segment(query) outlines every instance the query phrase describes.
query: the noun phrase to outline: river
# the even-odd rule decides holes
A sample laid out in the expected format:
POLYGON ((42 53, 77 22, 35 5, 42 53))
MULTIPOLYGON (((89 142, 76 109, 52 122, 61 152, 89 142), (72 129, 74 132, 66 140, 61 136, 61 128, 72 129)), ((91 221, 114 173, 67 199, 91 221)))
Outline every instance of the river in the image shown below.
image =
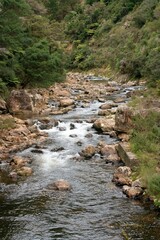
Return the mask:
MULTIPOLYGON (((88 120, 96 116, 98 109, 101 104, 97 101, 92 101, 87 107, 83 108, 78 103, 76 108, 68 113, 63 115, 55 116, 59 121, 58 126, 48 130, 43 130, 49 134, 47 143, 41 147, 42 153, 37 153, 33 152, 34 146, 19 153, 19 155, 33 158, 32 165, 34 172, 33 176, 21 180, 17 183, 7 184, 1 183, 0 187, 0 240, 54 240, 52 239, 67 240, 120 240, 124 239, 141 240, 156 240, 160 239, 160 234, 159 230, 160 224, 160 217, 159 212, 155 211, 151 206, 142 204, 138 201, 128 199, 122 192, 120 188, 116 187, 112 182, 112 177, 116 166, 107 163, 97 154, 92 160, 76 161, 76 158, 81 149, 90 144, 95 145, 100 141, 104 141, 109 144, 115 143, 117 139, 112 138, 107 135, 99 134, 92 128, 92 124, 88 120), (66 179, 72 186, 72 190, 67 192, 50 190, 47 186, 58 179, 66 179), (70 123, 74 124, 74 129, 70 128, 70 123), (89 133, 93 135, 89 138, 85 136, 89 133)), ((123 95, 127 92, 123 90, 123 95)))

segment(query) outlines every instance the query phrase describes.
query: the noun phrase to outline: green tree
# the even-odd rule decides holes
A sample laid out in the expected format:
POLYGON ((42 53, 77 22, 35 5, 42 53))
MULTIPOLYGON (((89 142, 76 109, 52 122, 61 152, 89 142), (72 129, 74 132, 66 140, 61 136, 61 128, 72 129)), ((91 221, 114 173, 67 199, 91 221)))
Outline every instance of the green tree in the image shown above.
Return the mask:
POLYGON ((47 86, 51 84, 56 81, 62 81, 64 78, 64 73, 63 56, 61 52, 57 49, 52 50, 47 40, 42 40, 37 43, 34 44, 26 50, 22 60, 22 62, 24 70, 24 78, 22 84, 23 88, 27 85, 37 86, 47 86))

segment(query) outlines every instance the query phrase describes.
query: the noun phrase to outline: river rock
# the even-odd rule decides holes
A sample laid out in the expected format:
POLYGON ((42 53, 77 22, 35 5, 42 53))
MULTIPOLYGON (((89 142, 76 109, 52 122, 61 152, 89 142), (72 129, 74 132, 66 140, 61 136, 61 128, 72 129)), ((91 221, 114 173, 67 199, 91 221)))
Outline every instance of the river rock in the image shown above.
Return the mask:
POLYGON ((59 131, 66 131, 66 127, 58 127, 59 131))
POLYGON ((32 149, 31 152, 34 153, 39 154, 43 154, 43 151, 40 149, 32 149))
POLYGON ((13 171, 11 172, 10 172, 8 176, 14 181, 17 181, 18 177, 18 176, 17 172, 13 171))
POLYGON ((132 182, 130 178, 125 176, 121 174, 117 174, 116 176, 115 174, 112 180, 117 186, 123 186, 124 185, 131 186, 132 182))
POLYGON ((70 106, 74 104, 74 100, 69 98, 65 98, 67 99, 61 99, 60 102, 60 107, 66 107, 70 106))
POLYGON ((93 127, 98 131, 106 132, 110 132, 110 131, 114 130, 115 125, 115 121, 113 117, 112 119, 110 118, 111 119, 104 118, 100 118, 98 119, 93 123, 93 127))
POLYGON ((64 147, 58 147, 51 149, 51 152, 57 152, 65 150, 64 147))
POLYGON ((126 101, 126 98, 124 97, 119 97, 115 99, 114 102, 115 103, 122 103, 126 101))
POLYGON ((118 155, 116 150, 115 145, 107 145, 107 144, 101 148, 100 151, 101 155, 105 157, 104 158, 106 161, 106 163, 113 163, 117 161, 120 161, 120 159, 118 155))
POLYGON ((16 113, 27 110, 29 111, 33 111, 33 104, 32 100, 30 96, 27 92, 26 90, 12 90, 9 97, 7 104, 10 112, 12 113, 16 113))
POLYGON ((117 152, 115 146, 116 145, 111 145, 107 144, 104 146, 102 146, 101 150, 100 148, 100 153, 104 156, 109 156, 111 154, 117 154, 117 152))
POLYGON ((100 109, 106 110, 107 109, 111 109, 109 108, 115 107, 118 105, 112 102, 108 102, 103 104, 100 106, 100 109))
POLYGON ((122 105, 118 107, 115 115, 115 130, 119 132, 121 132, 128 133, 133 126, 132 120, 133 114, 133 112, 131 108, 126 105, 122 105))
POLYGON ((87 158, 91 158, 93 155, 94 157, 94 155, 96 152, 96 148, 93 146, 91 145, 89 145, 79 153, 81 157, 82 155, 83 157, 89 159, 87 158))
POLYGON ((69 137, 74 138, 78 137, 77 136, 77 134, 70 134, 69 137))
POLYGON ((107 110, 103 109, 105 110, 102 109, 98 111, 98 115, 101 116, 107 116, 111 114, 111 112, 107 110))
POLYGON ((33 171, 32 168, 24 166, 25 167, 21 167, 21 168, 17 170, 17 174, 20 176, 28 176, 32 175, 33 171))
POLYGON ((135 199, 139 199, 142 195, 144 191, 141 187, 132 187, 124 185, 122 189, 123 192, 127 197, 135 199))
POLYGON ((70 130, 76 129, 76 128, 75 124, 71 123, 70 124, 70 130))
POLYGON ((58 180, 52 184, 49 185, 49 189, 54 190, 64 191, 68 191, 72 189, 71 184, 67 181, 63 179, 59 179, 61 180, 58 180))
POLYGON ((125 176, 130 177, 132 172, 131 173, 131 168, 126 166, 122 166, 118 167, 115 171, 115 174, 123 174, 125 176))
POLYGON ((10 165, 14 167, 19 168, 23 166, 25 166, 28 161, 29 160, 25 158, 20 156, 13 156, 10 162, 10 165))
POLYGON ((132 182, 131 178, 130 180, 131 173, 131 169, 128 167, 124 166, 122 167, 122 166, 116 169, 114 174, 113 177, 112 181, 115 182, 116 185, 121 186, 126 185, 131 186, 132 182))

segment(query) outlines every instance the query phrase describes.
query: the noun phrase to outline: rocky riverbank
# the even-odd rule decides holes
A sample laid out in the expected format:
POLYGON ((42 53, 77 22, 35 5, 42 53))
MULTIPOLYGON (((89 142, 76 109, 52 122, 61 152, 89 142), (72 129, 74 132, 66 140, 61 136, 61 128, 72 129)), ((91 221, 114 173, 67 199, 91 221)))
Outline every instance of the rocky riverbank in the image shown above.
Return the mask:
MULTIPOLYGON (((9 176, 13 179, 17 179, 17 176, 24 176, 32 174, 32 170, 30 166, 30 159, 26 159, 16 156, 16 152, 34 145, 37 151, 41 152, 40 148, 47 139, 47 134, 39 130, 42 130, 51 128, 57 124, 57 121, 49 117, 51 115, 63 114, 68 112, 77 106, 77 104, 83 108, 87 107, 91 101, 96 100, 101 103, 97 118, 87 120, 93 122, 93 127, 99 132, 118 138, 122 142, 128 142, 129 138, 129 132, 132 126, 132 120, 133 112, 126 104, 128 100, 133 93, 133 89, 129 88, 135 84, 132 82, 126 85, 106 79, 103 82, 99 81, 98 83, 94 84, 95 77, 91 75, 86 75, 78 73, 69 73, 67 76, 67 81, 64 83, 56 84, 48 89, 39 89, 13 90, 5 103, 1 98, 0 105, 0 109, 1 113, 0 118, 1 125, 0 132, 1 136, 0 149, 0 159, 1 163, 6 162, 9 164, 9 176), (125 95, 116 98, 112 97, 113 100, 108 100, 110 96, 115 96, 119 91, 123 92, 123 88, 125 95), (39 123, 37 128, 37 120, 39 123)), ((87 146, 81 151, 80 156, 77 160, 93 158, 92 157, 97 154, 101 154, 107 163, 112 163, 119 162, 121 160, 130 167, 135 164, 135 159, 130 153, 129 157, 120 143, 112 146, 105 143, 97 143, 97 148, 91 145, 87 146), (132 162, 129 164, 124 160, 127 159, 132 162)), ((117 185, 122 186, 124 185, 123 192, 128 196, 134 198, 142 195, 144 189, 141 185, 134 182, 132 183, 130 176, 131 168, 120 167, 114 175, 113 180, 117 185)))

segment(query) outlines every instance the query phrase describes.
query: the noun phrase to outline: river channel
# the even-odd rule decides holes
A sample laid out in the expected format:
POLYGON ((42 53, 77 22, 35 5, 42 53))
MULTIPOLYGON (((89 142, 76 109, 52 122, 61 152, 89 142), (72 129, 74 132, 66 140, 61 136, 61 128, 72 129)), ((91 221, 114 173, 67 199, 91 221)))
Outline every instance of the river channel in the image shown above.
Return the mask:
MULTIPOLYGON (((33 159, 32 166, 34 173, 31 177, 11 184, 1 184, 0 195, 0 240, 52 240, 56 239, 63 240, 121 240, 125 239, 138 240, 156 240, 160 239, 160 214, 149 205, 143 205, 138 201, 128 199, 122 192, 120 188, 116 187, 112 182, 112 177, 116 166, 107 163, 97 155, 92 160, 76 161, 79 152, 86 146, 90 144, 96 146, 98 142, 104 141, 108 144, 114 143, 118 140, 107 135, 99 134, 92 128, 92 124, 89 120, 97 116, 98 109, 101 103, 95 100, 90 103, 87 107, 82 108, 80 102, 74 110, 66 114, 55 116, 59 121, 58 126, 52 128, 44 131, 48 132, 48 141, 41 149, 43 153, 32 152, 34 146, 19 153, 19 155, 30 157, 33 159), (67 192, 61 191, 53 191, 47 188, 48 185, 59 179, 66 179, 72 186, 72 190, 67 192), (70 123, 74 124, 74 129, 70 128, 70 123), (90 132, 90 138, 86 137, 90 132), (55 150, 60 148, 60 152, 55 150)), ((123 95, 127 92, 123 90, 123 95)))

